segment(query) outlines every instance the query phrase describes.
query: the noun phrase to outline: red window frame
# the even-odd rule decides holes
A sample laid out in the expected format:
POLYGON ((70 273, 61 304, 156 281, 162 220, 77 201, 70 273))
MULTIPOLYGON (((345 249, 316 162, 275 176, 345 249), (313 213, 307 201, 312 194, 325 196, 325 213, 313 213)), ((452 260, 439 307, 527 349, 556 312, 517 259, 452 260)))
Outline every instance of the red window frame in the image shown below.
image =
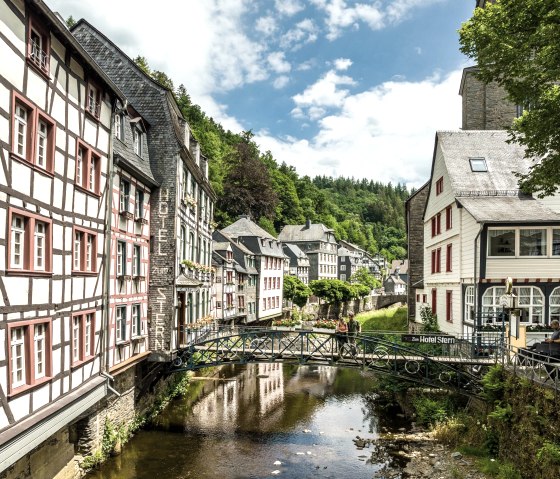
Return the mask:
POLYGON ((432 314, 435 315, 437 314, 437 290, 438 289, 434 288, 431 291, 431 304, 432 314))
POLYGON ((446 272, 452 272, 452 244, 448 244, 446 247, 446 272))
POLYGON ((427 303, 427 294, 423 294, 423 301, 422 301, 423 303, 427 303))
POLYGON ((95 308, 90 310, 85 310, 72 314, 70 325, 70 336, 71 340, 70 345, 70 349, 71 367, 75 367, 83 364, 91 360, 95 357, 95 344, 96 332, 95 328, 96 320, 96 312, 95 308), (79 323, 79 358, 75 360, 73 351, 74 341, 74 319, 78 317, 79 323), (85 354, 86 337, 85 332, 87 315, 91 315, 92 319, 90 338, 90 355, 85 354))
POLYGON ((454 293, 450 290, 446 290, 446 321, 449 322, 453 322, 452 313, 452 293, 454 293))
POLYGON ((49 381, 52 377, 52 318, 42 318, 33 320, 12 322, 8 324, 7 334, 8 354, 8 396, 12 396, 49 381), (20 328, 24 328, 24 337, 23 341, 24 347, 25 373, 24 384, 14 387, 12 379, 12 358, 11 335, 12 330, 20 328), (46 324, 45 343, 45 355, 44 359, 45 363, 45 374, 43 377, 36 379, 35 368, 35 346, 34 337, 35 325, 46 324))
POLYGON ((13 208, 9 208, 7 226, 6 271, 12 275, 21 275, 48 276, 52 275, 52 220, 48 218, 23 210, 13 208), (12 222, 14 215, 23 217, 25 223, 24 227, 23 250, 23 263, 22 268, 17 268, 12 266, 12 249, 14 245, 12 243, 12 222), (45 241, 44 248, 44 269, 38 270, 35 269, 35 247, 34 243, 36 222, 40 222, 46 224, 46 230, 44 235, 45 241))
POLYGON ((446 230, 448 230, 452 228, 452 207, 450 204, 446 209, 446 230))
POLYGON ((443 191, 443 177, 440 177, 436 182, 436 195, 440 195, 443 191))
POLYGON ((75 160, 75 186, 88 193, 100 196, 101 164, 101 156, 91 147, 84 142, 78 139, 76 147, 75 160), (80 178, 78 178, 78 157, 80 148, 83 150, 82 161, 82 165, 80 174, 80 178), (95 185, 91 186, 90 175, 91 164, 93 163, 95 179, 94 177, 95 185))
POLYGON ((27 63, 30 65, 40 73, 48 78, 50 69, 50 53, 51 49, 50 40, 50 33, 44 26, 45 24, 34 17, 30 15, 27 26, 27 63), (33 43, 32 39, 34 32, 41 40, 41 51, 37 52, 33 47, 33 43))
POLYGON ((431 273, 433 274, 440 273, 441 271, 441 248, 438 248, 431 251, 431 273))
POLYGON ((55 143, 56 121, 23 96, 14 91, 12 95, 11 134, 11 139, 12 149, 10 157, 24 163, 41 172, 49 174, 51 177, 54 173, 55 143), (17 151, 18 143, 16 136, 17 135, 16 118, 16 108, 18 105, 24 108, 27 112, 25 148, 25 153, 23 156, 17 151), (43 121, 47 127, 45 154, 45 166, 37 165, 37 153, 39 149, 38 140, 39 121, 43 121))
POLYGON ((438 213, 436 216, 436 233, 437 235, 441 234, 441 213, 438 213))
POLYGON ((97 275, 97 234, 91 230, 77 226, 73 226, 72 237, 72 274, 89 275, 97 275), (80 261, 80 267, 76 270, 74 261, 75 255, 75 236, 77 232, 82 234, 82 237, 79 263, 80 261), (86 246, 88 237, 92 237, 93 250, 92 251, 92 269, 88 271, 86 264, 86 246))
POLYGON ((436 236, 437 227, 436 222, 436 218, 434 215, 431 220, 431 236, 434 237, 436 236))

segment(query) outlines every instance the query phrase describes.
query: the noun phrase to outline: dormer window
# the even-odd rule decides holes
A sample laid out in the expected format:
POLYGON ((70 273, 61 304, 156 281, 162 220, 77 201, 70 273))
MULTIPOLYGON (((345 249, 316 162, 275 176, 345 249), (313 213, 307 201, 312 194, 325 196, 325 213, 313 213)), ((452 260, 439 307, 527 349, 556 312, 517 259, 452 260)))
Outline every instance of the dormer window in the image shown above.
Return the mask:
POLYGON ((142 134, 141 130, 136 127, 132 127, 133 145, 133 149, 135 154, 139 156, 141 156, 142 152, 142 134))
POLYGON ((470 165, 472 173, 473 172, 487 172, 488 170, 485 158, 469 158, 470 165))
POLYGON ((91 82, 89 82, 87 86, 86 107, 86 111, 94 117, 94 118, 99 119, 100 115, 101 105, 101 91, 98 86, 91 82))
POLYGON ((50 57, 50 38, 48 32, 41 28, 41 24, 36 19, 30 19, 28 27, 28 57, 29 63, 35 67, 41 72, 48 75, 49 71, 50 57))
POLYGON ((120 140, 124 142, 124 115, 120 114, 121 113, 116 113, 114 119, 114 123, 115 123, 114 127, 115 137, 120 140))

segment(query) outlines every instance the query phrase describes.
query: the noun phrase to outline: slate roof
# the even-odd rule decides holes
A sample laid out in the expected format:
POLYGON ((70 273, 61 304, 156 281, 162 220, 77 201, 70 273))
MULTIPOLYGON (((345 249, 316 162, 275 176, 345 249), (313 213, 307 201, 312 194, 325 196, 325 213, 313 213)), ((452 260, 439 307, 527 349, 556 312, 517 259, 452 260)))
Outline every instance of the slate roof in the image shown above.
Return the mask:
POLYGON ((327 241, 326 233, 334 233, 334 230, 327 228, 324 224, 320 223, 319 224, 301 225, 286 225, 282 230, 278 236, 278 240, 286 242, 303 241, 327 241))
POLYGON ((187 276, 183 273, 182 273, 176 278, 175 283, 177 287, 194 287, 201 286, 202 282, 193 278, 191 278, 187 276))
POLYGON ((545 206, 537 200, 529 196, 522 196, 518 197, 486 197, 458 198, 457 201, 479 222, 510 223, 560 221, 560 214, 556 213, 545 206))
POLYGON ((390 270, 391 274, 396 274, 396 270, 398 270, 398 274, 408 274, 409 264, 408 258, 404 260, 393 260, 391 266, 390 270))
POLYGON ((216 251, 224 251, 228 250, 228 246, 230 250, 231 249, 230 244, 229 242, 215 242, 217 241, 213 242, 213 250, 216 251))
POLYGON ((237 238, 241 236, 255 236, 261 238, 273 239, 276 240, 275 238, 255 223, 246 217, 241 217, 235 222, 220 231, 225 234, 231 238, 237 238))
POLYGON ((525 157, 524 147, 514 143, 507 143, 509 136, 506 130, 470 130, 468 131, 437 131, 436 140, 443 154, 443 158, 456 200, 463 207, 479 222, 529 222, 560 221, 560 215, 548 208, 541 202, 529 195, 522 194, 519 189, 517 173, 526 174, 533 162, 525 157), (488 172, 472 172, 469 158, 485 158, 488 172))
POLYGON ((467 195, 471 192, 502 192, 518 192, 518 179, 514 173, 527 173, 532 162, 524 157, 524 148, 517 144, 507 143, 509 136, 506 130, 471 130, 469 131, 443 131, 437 132, 437 142, 443 153, 443 159, 454 191, 456 196, 467 195), (484 158, 488 168, 488 172, 471 172, 469 158, 484 158))
POLYGON ((338 256, 343 257, 347 256, 358 257, 359 259, 360 255, 357 251, 355 251, 349 250, 349 249, 345 247, 340 247, 342 248, 338 248, 338 256))

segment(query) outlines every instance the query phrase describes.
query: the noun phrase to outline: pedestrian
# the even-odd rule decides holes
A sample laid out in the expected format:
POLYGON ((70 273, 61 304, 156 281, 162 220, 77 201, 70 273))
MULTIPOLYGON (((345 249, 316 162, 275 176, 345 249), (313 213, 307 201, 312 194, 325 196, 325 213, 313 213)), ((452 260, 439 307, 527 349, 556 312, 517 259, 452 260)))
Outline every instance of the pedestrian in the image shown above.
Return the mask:
POLYGON ((554 331, 551 337, 546 339, 545 338, 545 342, 550 343, 560 343, 560 322, 557 320, 552 320, 550 324, 550 326, 554 331))
POLYGON ((336 327, 336 337, 339 349, 340 350, 342 349, 343 345, 347 342, 348 338, 348 327, 342 316, 339 317, 336 327))
POLYGON ((355 314, 353 311, 349 311, 348 316, 349 320, 348 321, 348 340, 352 350, 352 353, 355 354, 357 349, 356 348, 356 339, 357 335, 361 332, 361 325, 355 318, 355 314))

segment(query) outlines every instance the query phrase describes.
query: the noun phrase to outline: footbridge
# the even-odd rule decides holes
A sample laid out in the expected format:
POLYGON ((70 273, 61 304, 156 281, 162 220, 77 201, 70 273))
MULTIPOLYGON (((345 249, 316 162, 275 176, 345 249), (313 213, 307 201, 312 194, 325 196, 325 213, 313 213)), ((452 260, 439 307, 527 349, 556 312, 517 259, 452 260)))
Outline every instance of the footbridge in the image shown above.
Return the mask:
POLYGON ((479 396, 482 391, 480 380, 484 369, 496 363, 501 355, 497 354, 500 346, 496 338, 465 338, 440 335, 425 336, 396 333, 366 333, 357 335, 354 341, 346 341, 331 331, 286 330, 267 328, 237 328, 209 329, 190 332, 187 346, 179 350, 170 367, 170 372, 191 370, 228 364, 239 364, 281 362, 305 365, 323 365, 358 368, 390 375, 396 379, 415 382, 430 387, 454 389, 463 394, 479 396))

